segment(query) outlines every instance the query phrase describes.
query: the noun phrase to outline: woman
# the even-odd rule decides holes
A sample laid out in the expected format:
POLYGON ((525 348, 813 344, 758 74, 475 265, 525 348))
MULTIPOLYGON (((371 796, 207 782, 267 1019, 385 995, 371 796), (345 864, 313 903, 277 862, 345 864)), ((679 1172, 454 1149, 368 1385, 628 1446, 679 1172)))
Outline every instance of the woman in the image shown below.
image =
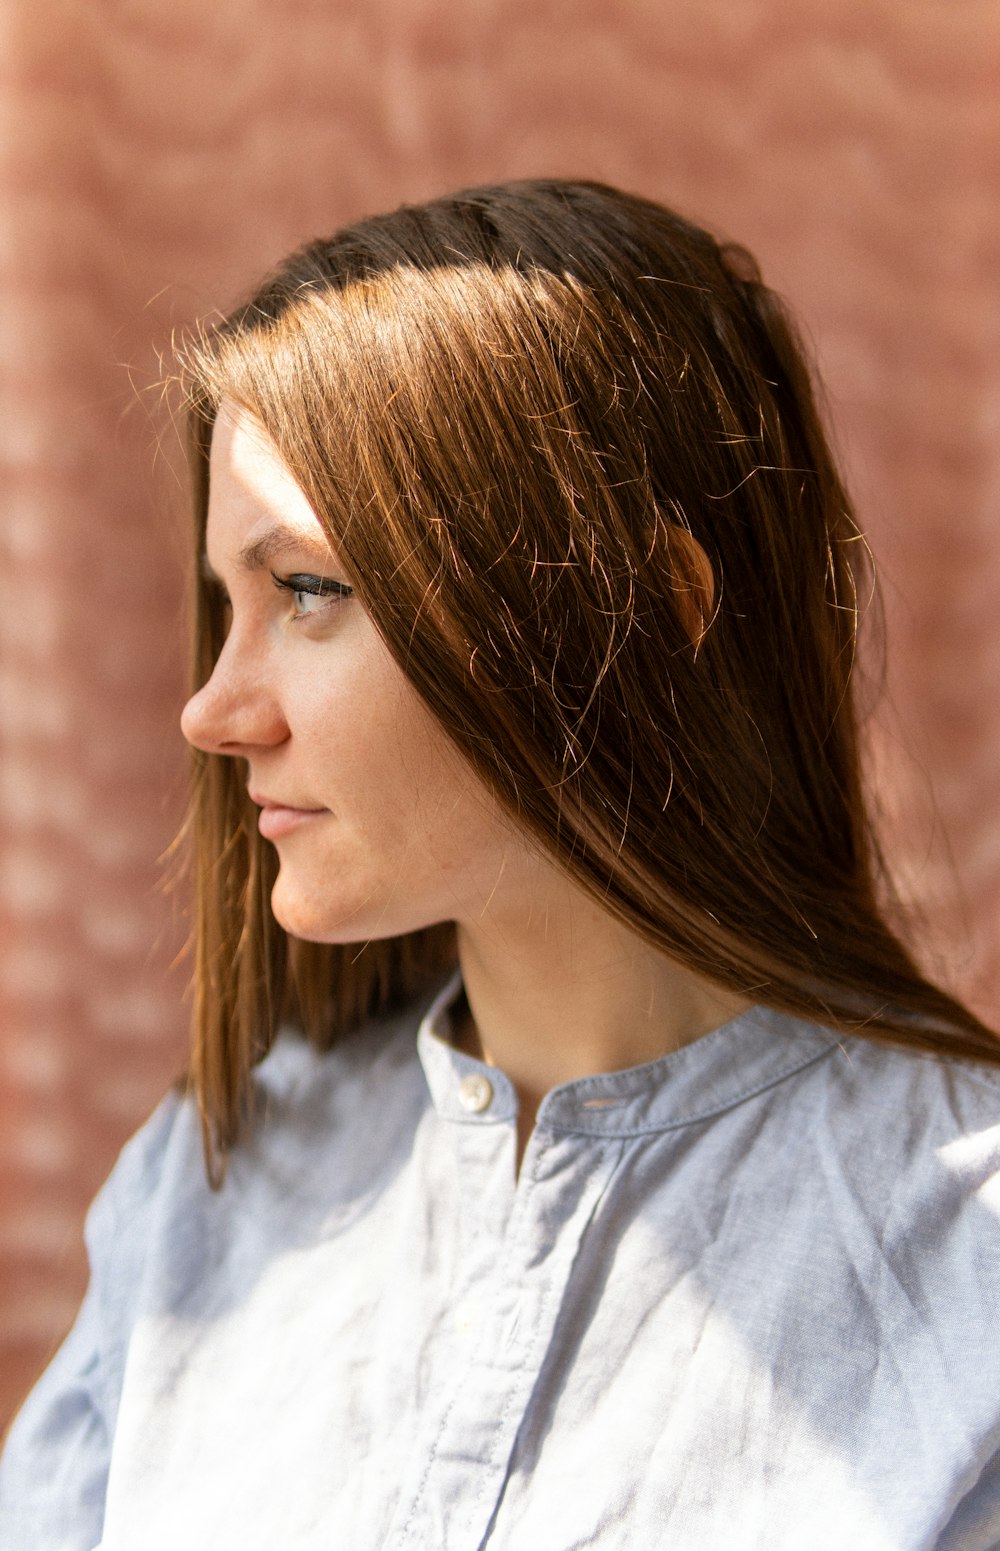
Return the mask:
POLYGON ((923 978, 879 911, 883 883, 863 804, 852 675, 865 552, 824 439, 794 330, 748 258, 656 205, 591 184, 528 182, 478 190, 363 223, 293 255, 241 310, 188 352, 199 571, 196 686, 182 724, 197 753, 192 835, 198 868, 196 1040, 188 1096, 171 1096, 127 1149, 88 1220, 93 1280, 76 1328, 21 1415, 8 1449, 0 1516, 8 1544, 47 1548, 546 1548, 978 1548, 1000 1544, 998 1266, 1000 1043, 971 1013, 923 978))

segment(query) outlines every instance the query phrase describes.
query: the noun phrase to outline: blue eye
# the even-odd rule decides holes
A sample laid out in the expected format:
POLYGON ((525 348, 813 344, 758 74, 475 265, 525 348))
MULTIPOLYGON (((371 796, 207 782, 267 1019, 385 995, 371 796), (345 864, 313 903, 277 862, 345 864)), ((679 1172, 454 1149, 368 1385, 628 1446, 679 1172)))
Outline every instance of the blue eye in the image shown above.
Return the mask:
POLYGON ((294 606, 294 618, 302 618, 317 614, 330 605, 332 601, 345 600, 353 596, 353 588, 349 585, 331 578, 297 573, 284 578, 272 572, 272 580, 277 588, 292 595, 294 606))

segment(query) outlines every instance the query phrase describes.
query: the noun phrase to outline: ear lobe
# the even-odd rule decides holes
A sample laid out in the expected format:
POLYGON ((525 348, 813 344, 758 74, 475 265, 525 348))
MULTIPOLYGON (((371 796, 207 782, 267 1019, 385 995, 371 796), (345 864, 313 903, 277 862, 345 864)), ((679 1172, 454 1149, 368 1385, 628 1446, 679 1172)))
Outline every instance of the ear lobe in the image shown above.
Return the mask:
POLYGON ((702 545, 683 527, 670 525, 667 539, 667 560, 671 581, 672 603, 696 653, 710 625, 715 604, 715 578, 711 563, 702 545))

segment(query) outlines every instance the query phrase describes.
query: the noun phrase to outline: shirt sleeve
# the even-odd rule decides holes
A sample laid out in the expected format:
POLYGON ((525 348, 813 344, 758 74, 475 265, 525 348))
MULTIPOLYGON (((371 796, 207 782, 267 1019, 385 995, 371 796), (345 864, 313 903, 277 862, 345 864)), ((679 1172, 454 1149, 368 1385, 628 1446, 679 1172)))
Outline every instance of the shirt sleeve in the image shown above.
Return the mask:
POLYGON ((1000 1551, 1000 1454, 996 1454, 985 1467, 974 1485, 962 1500, 936 1545, 936 1551, 1000 1551))
POLYGON ((95 1551, 102 1539, 108 1475, 116 1414, 137 1286, 141 1275, 146 1209, 155 1191, 163 1149, 178 1103, 171 1095, 129 1144, 88 1212, 85 1231, 90 1273, 87 1292, 72 1330, 15 1419, 0 1461, 0 1547, 14 1551, 95 1551))
POLYGON ((90 1290, 71 1333, 24 1406, 12 1428, 0 1467, 0 1545, 43 1551, 91 1551, 101 1540, 109 1456, 109 1434, 100 1396, 100 1358, 97 1334, 96 1302, 90 1290))

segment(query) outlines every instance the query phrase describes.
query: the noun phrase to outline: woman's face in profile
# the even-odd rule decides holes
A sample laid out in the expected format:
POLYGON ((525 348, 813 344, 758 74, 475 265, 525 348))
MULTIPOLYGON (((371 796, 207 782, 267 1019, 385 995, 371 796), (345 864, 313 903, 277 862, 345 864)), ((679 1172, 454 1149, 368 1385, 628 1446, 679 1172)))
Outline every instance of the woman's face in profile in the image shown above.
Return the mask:
POLYGON ((256 420, 224 403, 213 433, 205 559, 228 601, 229 631, 212 676, 182 712, 182 729, 189 742, 208 752, 244 760, 249 794, 260 809, 259 830, 277 849, 281 867, 271 901, 278 922, 295 937, 330 942, 386 937, 445 920, 474 920, 519 904, 548 867, 497 811, 487 790, 452 747, 389 652, 349 582, 308 502, 256 420))

